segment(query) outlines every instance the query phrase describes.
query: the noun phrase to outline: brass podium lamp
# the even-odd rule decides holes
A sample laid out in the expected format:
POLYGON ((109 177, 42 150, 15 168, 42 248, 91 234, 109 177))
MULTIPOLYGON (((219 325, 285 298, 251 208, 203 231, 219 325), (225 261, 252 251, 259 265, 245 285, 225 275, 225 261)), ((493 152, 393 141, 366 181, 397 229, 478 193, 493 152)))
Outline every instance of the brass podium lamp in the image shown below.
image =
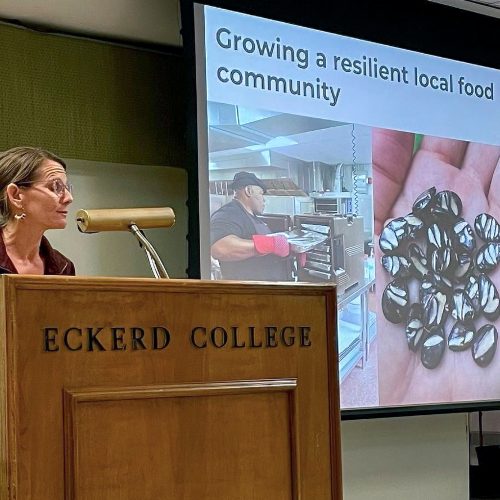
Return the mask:
POLYGON ((147 239, 141 230, 145 229, 174 226, 175 220, 175 215, 173 211, 170 207, 152 208, 116 209, 96 209, 86 210, 82 209, 77 212, 76 217, 77 225, 80 232, 87 233, 94 233, 104 231, 130 231, 137 239, 141 248, 144 250, 154 276, 158 279, 163 278, 168 279, 169 277, 165 267, 153 246, 147 239))

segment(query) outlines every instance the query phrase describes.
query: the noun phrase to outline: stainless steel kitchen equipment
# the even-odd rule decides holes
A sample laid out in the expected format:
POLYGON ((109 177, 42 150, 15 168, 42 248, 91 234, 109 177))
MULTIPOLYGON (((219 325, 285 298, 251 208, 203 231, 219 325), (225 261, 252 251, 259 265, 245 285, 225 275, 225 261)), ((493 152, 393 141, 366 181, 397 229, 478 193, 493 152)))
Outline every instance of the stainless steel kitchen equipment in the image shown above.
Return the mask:
POLYGON ((336 214, 345 215, 353 213, 352 200, 350 193, 340 193, 336 194, 332 193, 326 193, 322 195, 314 197, 314 213, 331 214, 336 214))
POLYGON ((269 192, 265 196, 265 209, 266 213, 278 213, 287 214, 292 216, 301 214, 314 213, 314 203, 312 197, 296 196, 287 196, 279 195, 281 196, 270 195, 269 192))
POLYGON ((272 233, 287 232, 291 230, 293 221, 291 216, 287 214, 265 213, 257 217, 265 222, 268 226, 272 233))
POLYGON ((361 282, 364 276, 364 243, 363 218, 359 216, 347 215, 347 216, 324 214, 313 214, 309 215, 297 215, 294 219, 294 225, 296 229, 314 230, 329 237, 325 242, 306 253, 306 264, 298 270, 298 281, 312 281, 316 282, 329 281, 337 283, 337 292, 340 296, 347 290, 361 282))

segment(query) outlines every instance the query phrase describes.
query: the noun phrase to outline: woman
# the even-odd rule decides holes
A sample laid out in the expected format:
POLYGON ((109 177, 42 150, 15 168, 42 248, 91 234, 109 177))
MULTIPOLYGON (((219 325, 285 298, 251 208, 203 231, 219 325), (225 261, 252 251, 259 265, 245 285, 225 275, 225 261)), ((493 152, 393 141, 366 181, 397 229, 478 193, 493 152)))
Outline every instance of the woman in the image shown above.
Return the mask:
POLYGON ((73 200, 70 186, 67 181, 65 162, 53 154, 40 148, 26 147, 18 147, 0 153, 0 274, 75 275, 75 269, 73 263, 59 252, 53 249, 43 234, 47 229, 62 229, 66 226, 67 210, 68 206, 73 200))

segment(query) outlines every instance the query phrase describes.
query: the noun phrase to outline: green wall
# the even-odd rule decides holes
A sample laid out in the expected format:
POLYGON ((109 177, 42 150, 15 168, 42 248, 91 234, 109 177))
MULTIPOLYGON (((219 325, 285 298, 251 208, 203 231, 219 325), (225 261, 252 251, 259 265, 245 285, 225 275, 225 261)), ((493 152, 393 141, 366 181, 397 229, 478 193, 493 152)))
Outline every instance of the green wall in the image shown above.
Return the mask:
POLYGON ((185 118, 183 103, 185 99, 182 60, 180 56, 151 52, 88 40, 47 34, 0 24, 0 151, 19 145, 42 146, 64 157, 107 162, 177 166, 186 167, 185 118))

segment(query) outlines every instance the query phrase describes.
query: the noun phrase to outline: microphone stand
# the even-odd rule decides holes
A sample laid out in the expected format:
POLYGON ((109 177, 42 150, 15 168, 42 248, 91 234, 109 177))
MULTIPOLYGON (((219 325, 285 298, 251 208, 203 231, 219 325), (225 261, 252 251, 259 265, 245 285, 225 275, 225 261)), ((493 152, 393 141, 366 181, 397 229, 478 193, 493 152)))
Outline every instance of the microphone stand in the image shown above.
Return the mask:
POLYGON ((145 252, 152 271, 156 279, 164 278, 165 279, 169 279, 169 276, 158 254, 152 245, 141 231, 136 224, 132 223, 129 227, 129 229, 133 235, 138 239, 139 245, 145 252))

